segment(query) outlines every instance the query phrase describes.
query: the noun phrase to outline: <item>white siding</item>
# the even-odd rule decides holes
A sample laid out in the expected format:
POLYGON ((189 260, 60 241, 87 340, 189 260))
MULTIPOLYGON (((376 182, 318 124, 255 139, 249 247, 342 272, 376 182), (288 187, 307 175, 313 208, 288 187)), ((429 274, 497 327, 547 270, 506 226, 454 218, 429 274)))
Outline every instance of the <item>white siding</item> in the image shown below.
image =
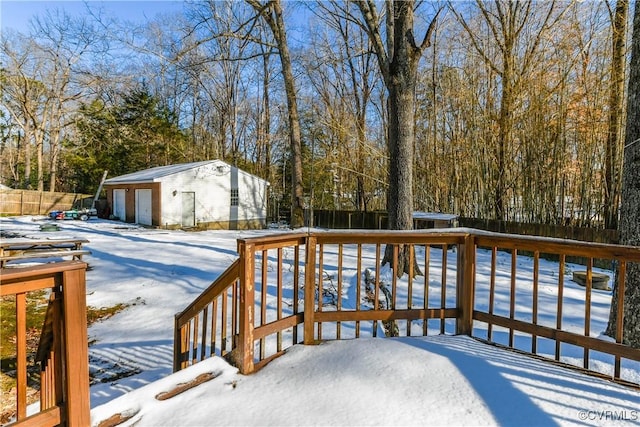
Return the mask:
POLYGON ((239 199, 238 214, 240 220, 262 219, 266 219, 267 203, 266 182, 256 177, 246 173, 240 172, 238 176, 239 199))

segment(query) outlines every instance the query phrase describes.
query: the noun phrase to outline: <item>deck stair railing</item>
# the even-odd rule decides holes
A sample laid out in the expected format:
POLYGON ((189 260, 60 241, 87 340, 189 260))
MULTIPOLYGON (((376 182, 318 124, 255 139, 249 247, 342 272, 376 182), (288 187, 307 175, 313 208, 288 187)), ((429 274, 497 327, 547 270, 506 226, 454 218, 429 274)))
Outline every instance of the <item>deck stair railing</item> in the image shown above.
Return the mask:
POLYGON ((379 231, 289 233, 238 240, 238 259, 184 311, 176 315, 174 368, 178 370, 213 355, 226 356, 244 373, 254 372, 295 344, 312 344, 322 340, 385 336, 409 336, 439 334, 464 334, 492 343, 594 371, 593 353, 605 353, 611 360, 612 371, 598 374, 621 382, 630 381, 628 373, 639 365, 640 351, 623 344, 625 272, 631 263, 640 263, 640 248, 494 233, 468 229, 450 229, 401 232, 379 231), (596 320, 593 311, 602 309, 603 292, 594 287, 597 266, 606 268, 611 286, 618 286, 617 314, 619 320, 612 339, 599 337, 603 325, 595 323, 609 314, 599 312, 596 320), (576 326, 576 313, 568 313, 563 304, 569 293, 585 302, 576 326), (571 270, 585 268, 584 287, 568 282, 571 270), (395 275, 404 256, 411 274, 395 275), (391 255, 391 263, 381 266, 386 253, 391 255), (525 257, 532 261, 526 269, 520 265, 525 257), (581 258, 584 266, 567 262, 581 258), (540 279, 542 269, 546 274, 544 284, 540 279), (575 353, 580 353, 580 362, 575 362, 575 353))
POLYGON ((32 267, 6 268, 0 271, 0 296, 5 301, 11 301, 15 307, 16 386, 14 426, 55 426, 60 425, 80 427, 90 425, 89 385, 85 273, 87 265, 79 261, 65 261, 32 267), (27 345, 27 303, 29 293, 49 291, 49 301, 35 359, 39 365, 40 403, 27 411, 28 402, 27 397, 28 362, 27 345))

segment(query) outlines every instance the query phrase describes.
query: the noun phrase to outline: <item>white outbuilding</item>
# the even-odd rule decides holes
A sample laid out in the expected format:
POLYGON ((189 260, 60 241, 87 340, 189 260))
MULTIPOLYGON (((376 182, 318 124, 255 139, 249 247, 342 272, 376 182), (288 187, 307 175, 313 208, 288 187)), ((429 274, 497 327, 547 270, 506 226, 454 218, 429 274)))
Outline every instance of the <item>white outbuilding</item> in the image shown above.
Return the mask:
POLYGON ((125 222, 169 228, 235 229, 264 228, 266 224, 268 182, 258 177, 219 160, 209 160, 200 162, 179 164, 157 167, 112 178, 105 181, 108 203, 113 217, 125 222))

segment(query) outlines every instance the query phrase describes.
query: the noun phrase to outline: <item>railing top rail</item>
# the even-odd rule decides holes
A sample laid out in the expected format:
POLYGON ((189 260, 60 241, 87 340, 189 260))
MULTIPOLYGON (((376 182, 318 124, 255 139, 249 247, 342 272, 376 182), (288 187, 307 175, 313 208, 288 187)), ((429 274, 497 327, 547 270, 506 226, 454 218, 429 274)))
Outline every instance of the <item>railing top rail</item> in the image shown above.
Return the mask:
POLYGON ((449 244, 462 243, 468 232, 451 229, 426 229, 424 230, 400 230, 396 231, 382 230, 364 230, 345 232, 338 231, 318 232, 311 233, 320 243, 331 243, 356 244, 360 243, 367 244, 385 244, 389 243, 396 244, 449 244))
POLYGON ((37 266, 19 267, 4 268, 0 270, 0 285, 5 285, 28 279, 33 279, 39 277, 44 277, 49 276, 66 271, 71 271, 75 270, 86 269, 87 264, 81 261, 74 260, 72 261, 65 261, 54 263, 49 263, 37 266))
POLYGON ((477 230, 473 230, 472 234, 476 237, 477 244, 482 245, 492 245, 497 244, 501 247, 506 248, 514 248, 552 253, 562 253, 568 255, 598 258, 623 258, 627 261, 636 262, 640 262, 640 247, 616 244, 612 244, 589 242, 565 239, 535 236, 509 234, 477 230))
POLYGON ((281 245, 285 245, 289 243, 294 243, 303 244, 305 238, 310 234, 297 231, 293 231, 289 232, 284 232, 271 234, 257 237, 241 238, 237 240, 238 248, 238 253, 240 245, 266 246, 281 245))
POLYGON ((624 259, 631 262, 640 262, 640 247, 579 241, 566 239, 501 233, 469 228, 458 227, 445 229, 401 230, 396 231, 388 230, 332 230, 324 231, 316 229, 312 229, 307 232, 294 231, 238 240, 238 244, 252 244, 258 249, 277 247, 292 243, 303 244, 305 239, 310 236, 317 238, 320 243, 428 243, 460 243, 463 238, 470 235, 475 237, 480 245, 497 245, 504 248, 515 248, 553 253, 562 253, 567 255, 602 258, 624 259))
POLYGON ((181 312, 175 315, 177 323, 181 325, 186 321, 196 315, 216 297, 220 294, 238 279, 240 260, 236 259, 227 270, 226 270, 205 290, 188 306, 181 312))
POLYGON ((462 228, 453 228, 451 229, 398 230, 377 230, 373 229, 343 230, 329 230, 325 231, 314 229, 307 232, 293 231, 267 235, 263 236, 238 239, 238 244, 250 244, 255 246, 267 244, 271 244, 286 243, 298 240, 303 240, 310 236, 316 237, 323 240, 338 240, 342 242, 349 240, 357 243, 364 239, 385 243, 391 241, 411 239, 412 242, 416 240, 424 240, 425 235, 432 239, 440 237, 449 239, 463 237, 469 234, 470 229, 462 228))

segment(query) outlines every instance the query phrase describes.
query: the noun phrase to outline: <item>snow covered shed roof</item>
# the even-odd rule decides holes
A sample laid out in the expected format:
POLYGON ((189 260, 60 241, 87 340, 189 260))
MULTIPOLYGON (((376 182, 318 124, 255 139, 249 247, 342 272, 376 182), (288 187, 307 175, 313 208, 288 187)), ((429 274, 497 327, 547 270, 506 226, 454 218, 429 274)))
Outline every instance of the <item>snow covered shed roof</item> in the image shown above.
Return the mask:
MULTIPOLYGON (((146 183, 155 182, 160 178, 179 173, 211 164, 213 164, 229 168, 235 168, 220 160, 208 160, 206 161, 177 164, 156 167, 123 175, 108 179, 105 182, 106 185, 115 184, 125 184, 146 183)), ((247 172, 238 169, 239 172, 244 174, 251 175, 247 172)))
POLYGON ((430 212, 414 211, 413 214, 413 219, 424 220, 428 220, 451 221, 457 219, 459 216, 455 214, 451 214, 441 213, 430 212))

